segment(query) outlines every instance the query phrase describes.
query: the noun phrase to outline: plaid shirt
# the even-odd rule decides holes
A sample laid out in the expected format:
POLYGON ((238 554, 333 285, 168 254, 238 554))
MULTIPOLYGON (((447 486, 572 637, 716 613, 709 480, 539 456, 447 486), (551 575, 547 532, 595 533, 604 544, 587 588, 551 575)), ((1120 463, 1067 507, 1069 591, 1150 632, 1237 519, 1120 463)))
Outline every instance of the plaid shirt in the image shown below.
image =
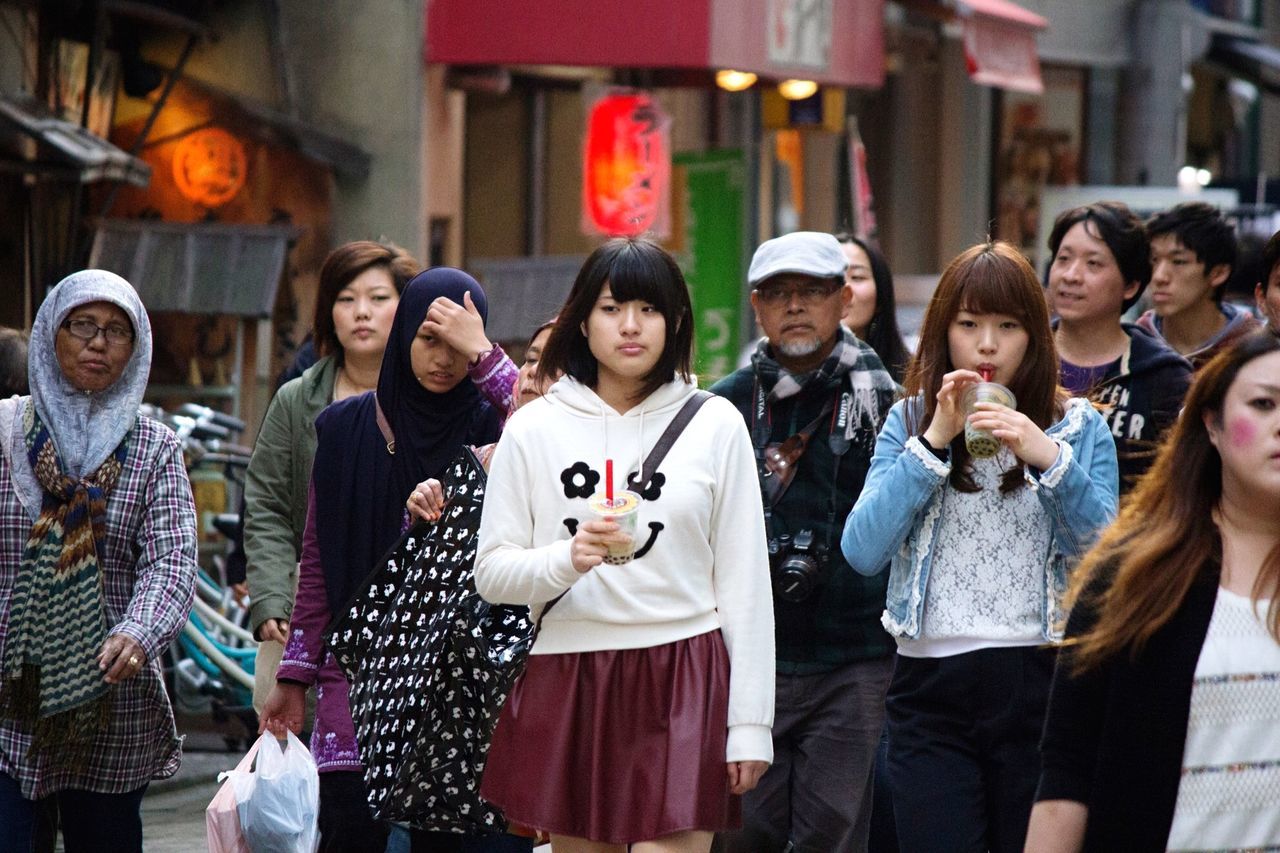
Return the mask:
POLYGON ((879 623, 885 605, 888 572, 867 578, 855 572, 844 560, 839 545, 845 519, 861 491, 870 464, 875 437, 891 407, 896 390, 873 349, 850 336, 838 360, 829 358, 820 376, 808 383, 797 383, 768 357, 755 359, 755 366, 742 368, 717 382, 709 390, 730 400, 743 416, 750 430, 753 425, 756 379, 767 393, 787 381, 795 390, 767 405, 768 443, 781 443, 815 418, 840 392, 851 387, 865 388, 875 395, 875 405, 867 408, 869 423, 851 417, 855 429, 850 448, 837 463, 829 444, 832 421, 821 423, 797 464, 793 482, 773 510, 773 536, 813 529, 816 544, 830 543, 829 562, 822 584, 810 598, 800 603, 774 598, 778 672, 792 676, 828 672, 854 662, 882 658, 893 653, 896 644, 879 623), (826 520, 835 476, 838 514, 832 526, 826 520))
MULTIPOLYGON (((99 554, 110 633, 124 633, 142 646, 147 662, 138 674, 112 687, 110 720, 96 739, 88 765, 78 773, 50 767, 47 759, 29 756, 30 734, 14 721, 0 718, 0 771, 18 780, 23 796, 34 800, 70 787, 109 794, 136 790, 151 780, 172 777, 180 764, 181 744, 162 679, 160 656, 184 625, 193 600, 197 553, 195 508, 178 441, 169 429, 145 417, 140 417, 132 435, 122 475, 108 498, 105 543, 99 554)), ((0 455, 0 661, 7 633, 12 592, 32 521, 14 491, 9 461, 0 455)))

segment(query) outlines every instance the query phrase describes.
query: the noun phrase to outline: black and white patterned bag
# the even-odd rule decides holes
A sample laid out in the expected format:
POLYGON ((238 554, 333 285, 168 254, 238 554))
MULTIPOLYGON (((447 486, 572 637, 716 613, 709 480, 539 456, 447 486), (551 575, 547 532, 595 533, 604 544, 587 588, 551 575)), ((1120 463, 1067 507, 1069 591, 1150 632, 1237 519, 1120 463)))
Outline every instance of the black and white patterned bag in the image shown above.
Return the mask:
POLYGON ((487 604, 476 592, 472 575, 486 476, 475 455, 467 450, 446 469, 442 484, 448 503, 438 523, 416 523, 386 555, 348 605, 327 628, 326 641, 350 683, 350 706, 363 761, 371 808, 378 819, 401 821, 422 829, 465 833, 505 831, 506 823, 497 809, 480 798, 478 791, 492 732, 512 683, 523 667, 534 632, 527 608, 487 604))

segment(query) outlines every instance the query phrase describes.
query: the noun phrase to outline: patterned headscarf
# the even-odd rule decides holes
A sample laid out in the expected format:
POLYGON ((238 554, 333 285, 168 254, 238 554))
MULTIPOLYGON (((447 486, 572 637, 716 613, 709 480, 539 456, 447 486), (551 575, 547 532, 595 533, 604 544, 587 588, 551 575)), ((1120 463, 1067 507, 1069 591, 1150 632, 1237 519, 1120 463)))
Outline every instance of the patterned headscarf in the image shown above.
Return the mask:
POLYGON ((40 511, 28 536, 11 600, 10 619, 2 667, 1 707, 5 715, 31 728, 33 752, 49 752, 56 764, 79 766, 109 713, 109 691, 94 660, 108 630, 98 553, 104 539, 107 498, 122 472, 127 457, 129 436, 136 419, 150 367, 151 333, 146 313, 131 286, 113 273, 91 270, 75 274, 56 286, 41 307, 34 326, 29 373, 32 395, 23 412, 24 441, 29 472, 42 492, 40 511), (100 300, 119 306, 129 317, 135 333, 132 354, 119 380, 97 394, 77 391, 64 376, 56 360, 55 339, 62 322, 74 308, 100 300))
POLYGON ((46 425, 68 474, 75 477, 96 470, 115 450, 135 422, 148 379, 152 355, 152 332, 144 306, 133 287, 117 274, 102 270, 84 270, 64 278, 49 294, 38 310, 30 340, 28 373, 31 396, 41 420, 46 425), (112 302, 128 316, 135 334, 133 353, 120 378, 109 389, 91 394, 75 389, 62 373, 56 357, 55 340, 62 323, 75 308, 94 301, 112 302))

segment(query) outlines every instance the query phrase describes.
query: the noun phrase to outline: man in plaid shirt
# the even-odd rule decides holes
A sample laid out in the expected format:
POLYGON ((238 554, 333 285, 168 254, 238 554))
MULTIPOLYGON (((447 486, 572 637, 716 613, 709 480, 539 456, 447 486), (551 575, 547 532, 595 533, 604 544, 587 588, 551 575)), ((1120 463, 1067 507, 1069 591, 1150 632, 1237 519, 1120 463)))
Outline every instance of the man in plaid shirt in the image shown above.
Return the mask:
POLYGON ((749 271, 752 304, 765 335, 749 365, 715 384, 710 390, 731 400, 744 416, 757 451, 771 552, 778 661, 773 763, 756 789, 744 796, 744 830, 719 839, 720 849, 757 853, 783 850, 789 842, 805 853, 842 853, 867 849, 874 758, 883 725, 885 692, 892 672, 894 643, 878 622, 885 603, 887 572, 869 578, 856 574, 845 562, 838 546, 844 522, 863 485, 878 432, 895 398, 896 386, 872 348, 846 331, 839 321, 853 294, 844 279, 845 256, 832 235, 799 231, 765 242, 755 253, 749 271))

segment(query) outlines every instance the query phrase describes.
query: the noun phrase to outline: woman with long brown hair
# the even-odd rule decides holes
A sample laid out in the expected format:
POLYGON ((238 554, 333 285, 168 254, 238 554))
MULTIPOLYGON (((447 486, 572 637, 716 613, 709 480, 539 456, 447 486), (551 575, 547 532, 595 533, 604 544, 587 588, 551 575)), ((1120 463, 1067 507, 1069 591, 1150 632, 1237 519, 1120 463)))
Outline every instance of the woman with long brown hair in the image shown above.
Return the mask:
POLYGON ((1280 339, 1257 333, 1216 356, 1195 378, 1178 423, 1117 520, 1082 562, 1074 581, 1068 643, 1058 662, 1042 748, 1043 768, 1027 850, 1280 849, 1280 539, 1280 339))
POLYGON ((878 439, 866 484, 847 521, 841 544, 850 566, 867 576, 891 568, 883 624, 897 641, 898 656, 886 703, 889 738, 889 779, 900 843, 904 850, 1014 851, 1022 848, 1038 775, 1037 746, 1052 671, 1059 609, 1070 566, 1114 513, 1118 486, 1114 444, 1104 421, 1085 399, 1068 399, 1057 383, 1058 363, 1042 288, 1031 266, 1011 245, 996 242, 973 246, 949 264, 925 313, 919 350, 906 377, 906 398, 894 406, 878 439), (970 415, 961 404, 966 391, 986 377, 1012 391, 1017 405, 981 401, 970 415), (966 425, 995 437, 984 459, 970 453, 963 436, 966 425))

